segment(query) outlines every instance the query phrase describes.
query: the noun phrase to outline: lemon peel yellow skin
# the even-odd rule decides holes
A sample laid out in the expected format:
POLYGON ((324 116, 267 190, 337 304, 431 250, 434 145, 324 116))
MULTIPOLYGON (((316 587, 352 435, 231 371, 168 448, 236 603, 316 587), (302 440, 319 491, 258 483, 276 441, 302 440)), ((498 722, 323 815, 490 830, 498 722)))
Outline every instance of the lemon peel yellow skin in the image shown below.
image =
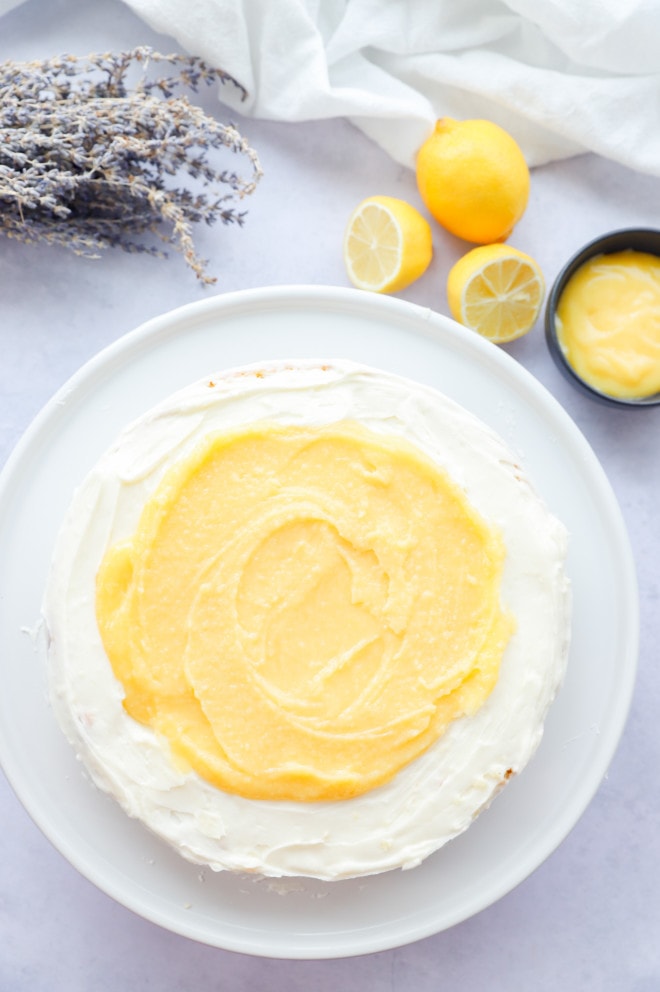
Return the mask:
POLYGON ((372 196, 361 202, 350 217, 344 237, 343 254, 348 275, 352 283, 358 288, 380 293, 393 293, 404 289, 418 279, 430 265, 433 253, 431 228, 428 222, 412 205, 401 199, 385 196, 372 196))
POLYGON ((526 253, 507 245, 494 244, 474 248, 456 262, 449 273, 447 281, 447 298, 451 314, 456 320, 495 343, 506 343, 522 336, 532 328, 538 317, 545 294, 545 281, 538 263, 526 253))
POLYGON ((439 224, 458 237, 477 244, 489 244, 505 240, 523 215, 529 199, 530 173, 521 149, 512 137, 498 125, 486 120, 457 120, 442 117, 436 124, 434 131, 419 149, 416 162, 417 185, 424 204, 439 224))

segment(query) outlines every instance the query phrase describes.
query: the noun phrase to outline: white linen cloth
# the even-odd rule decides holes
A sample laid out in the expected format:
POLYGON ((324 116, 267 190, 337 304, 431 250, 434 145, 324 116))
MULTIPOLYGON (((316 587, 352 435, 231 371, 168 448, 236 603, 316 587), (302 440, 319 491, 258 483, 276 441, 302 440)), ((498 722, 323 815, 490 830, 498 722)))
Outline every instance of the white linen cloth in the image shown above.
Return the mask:
MULTIPOLYGON (((485 117, 502 125, 518 140, 531 166, 589 150, 644 172, 660 175, 660 0, 125 0, 153 29, 172 36, 184 49, 231 73, 250 94, 243 104, 226 86, 220 99, 245 115, 275 120, 296 121, 342 116, 348 118, 401 163, 412 167, 417 149, 439 117, 485 117)), ((21 0, 0 0, 0 11, 16 5, 21 0)))
MULTIPOLYGON (((660 2, 656 0, 126 0, 153 28, 171 35, 187 50, 227 70, 247 88, 250 97, 238 109, 258 117, 287 121, 346 116, 400 162, 412 167, 417 149, 439 116, 488 118, 504 126, 518 140, 531 166, 589 149, 644 172, 660 174, 660 2)), ((222 101, 230 101, 229 89, 223 90, 222 101)))

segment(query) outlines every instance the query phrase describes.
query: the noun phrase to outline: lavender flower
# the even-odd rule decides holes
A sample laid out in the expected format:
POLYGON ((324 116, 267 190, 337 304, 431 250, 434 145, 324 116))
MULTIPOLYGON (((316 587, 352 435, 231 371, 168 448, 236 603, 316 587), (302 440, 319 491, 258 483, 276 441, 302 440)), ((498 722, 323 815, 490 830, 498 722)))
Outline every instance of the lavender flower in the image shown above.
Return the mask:
POLYGON ((23 241, 62 245, 81 255, 96 257, 109 246, 159 255, 165 254, 153 244, 153 236, 178 249, 203 284, 217 281, 205 273, 207 263, 197 256, 192 237, 194 223, 242 224, 246 213, 238 211, 235 203, 253 192, 262 174, 257 155, 232 124, 221 124, 176 92, 182 87, 196 94, 201 87, 218 81, 245 90, 223 70, 211 68, 199 59, 178 55, 162 55, 145 47, 121 53, 92 54, 84 58, 67 55, 43 61, 0 63, 0 234, 23 241), (249 162, 249 179, 213 165, 207 153, 226 148, 249 162), (152 78, 149 69, 162 62, 174 67, 174 75, 152 78), (197 191, 176 185, 178 177, 188 175, 197 191), (138 67, 138 78, 130 89, 127 79, 138 67))

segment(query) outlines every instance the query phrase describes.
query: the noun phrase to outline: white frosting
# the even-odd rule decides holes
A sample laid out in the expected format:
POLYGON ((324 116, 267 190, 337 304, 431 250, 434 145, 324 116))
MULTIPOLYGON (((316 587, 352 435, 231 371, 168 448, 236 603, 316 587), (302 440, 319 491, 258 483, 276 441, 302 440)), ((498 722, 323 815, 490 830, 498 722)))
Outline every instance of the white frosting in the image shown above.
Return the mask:
POLYGON ((547 710, 561 682, 567 655, 569 623, 569 584, 564 572, 567 537, 564 527, 547 510, 524 477, 511 452, 491 430, 465 410, 426 386, 342 360, 325 363, 305 361, 271 363, 218 374, 178 392, 125 429, 78 489, 58 539, 44 603, 48 631, 52 702, 59 722, 99 787, 113 795, 129 815, 137 817, 189 860, 218 869, 258 872, 270 876, 304 875, 333 880, 414 865, 467 828, 511 774, 519 773, 537 748, 547 710), (354 799, 311 804, 252 800, 221 792, 194 773, 180 771, 171 763, 167 744, 127 715, 121 704, 123 692, 106 658, 95 619, 95 574, 108 545, 133 534, 144 503, 172 463, 184 457, 208 433, 263 419, 292 424, 321 424, 351 418, 374 430, 406 437, 448 470, 480 514, 502 530, 507 550, 502 589, 503 604, 516 616, 517 628, 507 648, 496 687, 475 715, 454 722, 434 745, 387 784, 354 799))

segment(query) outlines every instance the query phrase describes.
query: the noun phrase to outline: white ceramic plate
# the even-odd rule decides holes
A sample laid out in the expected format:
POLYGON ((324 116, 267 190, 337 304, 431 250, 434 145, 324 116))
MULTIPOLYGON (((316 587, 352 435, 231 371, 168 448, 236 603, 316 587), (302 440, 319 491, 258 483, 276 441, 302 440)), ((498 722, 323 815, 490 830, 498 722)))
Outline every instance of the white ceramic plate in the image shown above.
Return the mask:
POLYGON ((361 954, 401 945, 450 927, 495 902, 540 865, 573 827, 600 784, 623 730, 635 678, 638 635, 637 591, 631 552, 618 506, 599 463, 577 428, 548 393, 508 355, 442 316, 401 301, 347 290, 315 287, 283 287, 215 297, 157 318, 116 342, 84 367, 43 410, 16 449, 0 479, 0 647, 3 691, 0 695, 0 759, 12 785, 33 818, 62 854, 98 887, 140 915, 178 933, 218 947, 271 957, 324 958, 361 954), (336 883, 308 881, 279 883, 198 869, 182 860, 90 784, 55 723, 47 702, 44 649, 38 633, 41 598, 55 537, 73 489, 125 423, 179 387, 222 368, 270 358, 348 358, 414 378, 440 389, 492 425, 515 451, 551 510, 565 522, 572 536, 568 566, 574 590, 574 630, 567 679, 551 711, 541 747, 528 767, 466 833, 413 870, 336 883))

